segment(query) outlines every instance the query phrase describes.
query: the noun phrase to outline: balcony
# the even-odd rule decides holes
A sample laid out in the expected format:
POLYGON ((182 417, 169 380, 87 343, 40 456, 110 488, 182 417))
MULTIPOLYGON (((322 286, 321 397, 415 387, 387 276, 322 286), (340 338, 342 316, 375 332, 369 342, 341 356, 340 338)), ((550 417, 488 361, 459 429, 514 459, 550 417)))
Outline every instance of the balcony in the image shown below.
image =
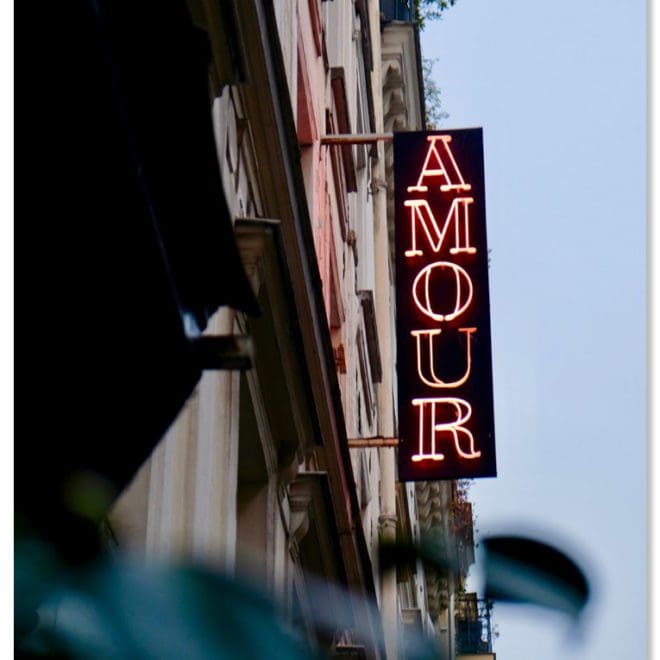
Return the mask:
POLYGON ((492 654, 492 636, 491 621, 492 601, 484 599, 478 599, 476 593, 457 594, 456 605, 456 645, 457 657, 475 655, 492 654))
POLYGON ((380 0, 381 22, 384 23, 395 21, 409 22, 411 23, 415 21, 415 12, 413 0, 380 0))

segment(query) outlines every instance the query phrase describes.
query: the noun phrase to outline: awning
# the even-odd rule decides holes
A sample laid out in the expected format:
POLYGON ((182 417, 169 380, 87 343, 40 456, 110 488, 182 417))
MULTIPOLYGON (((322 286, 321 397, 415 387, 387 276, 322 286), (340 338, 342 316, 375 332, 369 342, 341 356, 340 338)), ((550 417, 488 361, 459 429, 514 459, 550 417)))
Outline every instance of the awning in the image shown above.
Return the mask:
POLYGON ((17 260, 16 365, 15 507, 17 515, 72 549, 77 539, 68 538, 63 522, 69 515, 64 503, 72 475, 88 472, 101 476, 118 493, 129 481, 175 417, 201 376, 201 366, 184 327, 184 316, 201 330, 218 307, 225 304, 255 315, 258 306, 242 268, 221 183, 211 119, 208 74, 210 51, 206 34, 193 26, 184 0, 100 0, 96 2, 32 2, 23 17, 24 37, 17 51, 22 73, 17 95, 22 111, 19 116, 16 209, 17 260))

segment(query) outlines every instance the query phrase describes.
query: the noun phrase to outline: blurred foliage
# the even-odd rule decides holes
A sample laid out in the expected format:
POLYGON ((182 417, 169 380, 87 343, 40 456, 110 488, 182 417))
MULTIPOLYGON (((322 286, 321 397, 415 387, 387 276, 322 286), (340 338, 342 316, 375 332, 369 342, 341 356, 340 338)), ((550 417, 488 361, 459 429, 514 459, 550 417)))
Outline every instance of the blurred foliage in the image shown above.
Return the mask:
MULTIPOLYGON (((485 552, 482 569, 485 579, 485 597, 495 601, 534 605, 558 611, 568 616, 575 624, 579 624, 582 613, 589 599, 590 587, 585 573, 573 560, 560 550, 544 542, 520 536, 495 536, 482 538, 482 542, 485 552)), ((460 565, 455 553, 448 551, 443 552, 441 548, 449 548, 452 544, 423 543, 419 544, 396 543, 380 546, 380 565, 382 570, 391 570, 403 564, 411 568, 419 558, 425 563, 441 570, 460 573, 460 565)))
MULTIPOLYGON (((295 660, 322 658, 324 652, 312 646, 301 621, 293 621, 285 605, 276 603, 259 590, 239 580, 199 566, 169 565, 147 565, 109 554, 100 540, 94 545, 98 552, 63 555, 60 549, 34 536, 26 526, 17 526, 15 540, 14 628, 16 657, 20 659, 49 659, 96 660, 128 658, 205 660, 243 657, 255 659, 279 657, 295 660)), ((589 596, 589 586, 583 571, 566 555, 554 547, 526 537, 507 536, 485 538, 482 542, 486 550, 483 570, 486 580, 486 597, 494 600, 534 604, 563 612, 577 622, 589 596)), ((372 636, 366 620, 381 619, 376 603, 366 602, 344 588, 306 574, 304 580, 307 599, 306 621, 321 639, 332 639, 338 631, 350 629, 356 640, 372 636), (371 615, 360 617, 353 614, 358 610, 371 615)), ((379 570, 414 570, 418 561, 446 572, 461 572, 455 552, 449 552, 452 543, 428 543, 417 545, 402 543, 380 545, 379 570)), ((437 660, 442 657, 435 639, 405 631, 403 640, 408 660, 437 660)))
POLYGON ((272 602, 263 595, 236 580, 199 567, 185 566, 145 566, 106 557, 85 566, 72 567, 62 563, 48 547, 33 540, 23 539, 16 544, 15 565, 15 630, 16 658, 60 658, 83 659, 138 658, 202 660, 246 657, 253 658, 271 658, 275 655, 298 660, 319 657, 302 638, 283 625, 272 602))
POLYGON ((501 602, 527 603, 563 612, 577 622, 589 598, 590 590, 588 581, 582 569, 570 558, 558 549, 537 540, 519 536, 486 537, 482 542, 486 552, 485 559, 485 596, 501 602))

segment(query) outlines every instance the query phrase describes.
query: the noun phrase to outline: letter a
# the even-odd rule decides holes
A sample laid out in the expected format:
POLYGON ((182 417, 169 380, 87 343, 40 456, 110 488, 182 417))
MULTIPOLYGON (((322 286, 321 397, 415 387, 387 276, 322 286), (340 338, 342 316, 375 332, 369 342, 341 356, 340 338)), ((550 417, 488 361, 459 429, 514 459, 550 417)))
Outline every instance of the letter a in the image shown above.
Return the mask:
POLYGON ((452 190, 466 191, 471 189, 471 184, 466 184, 449 147, 452 138, 448 135, 435 135, 426 137, 430 144, 417 184, 407 188, 408 192, 423 192, 428 190, 428 186, 424 185, 423 181, 425 177, 434 177, 439 176, 443 177, 446 183, 440 185, 440 190, 444 192, 452 190), (441 149, 444 154, 444 160, 436 145, 437 141, 441 143, 441 149), (451 165, 450 170, 446 167, 446 163, 451 165))

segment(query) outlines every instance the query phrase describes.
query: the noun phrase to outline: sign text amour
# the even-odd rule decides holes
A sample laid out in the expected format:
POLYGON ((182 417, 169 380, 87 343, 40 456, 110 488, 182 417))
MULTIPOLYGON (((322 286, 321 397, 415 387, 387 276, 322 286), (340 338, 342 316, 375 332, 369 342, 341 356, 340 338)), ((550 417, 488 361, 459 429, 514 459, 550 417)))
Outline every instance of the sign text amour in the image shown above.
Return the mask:
POLYGON ((488 281, 488 253, 486 239, 482 138, 480 129, 426 133, 397 133, 394 139, 396 230, 397 357, 399 399, 399 475, 402 480, 426 480, 496 475, 495 463, 488 281))

